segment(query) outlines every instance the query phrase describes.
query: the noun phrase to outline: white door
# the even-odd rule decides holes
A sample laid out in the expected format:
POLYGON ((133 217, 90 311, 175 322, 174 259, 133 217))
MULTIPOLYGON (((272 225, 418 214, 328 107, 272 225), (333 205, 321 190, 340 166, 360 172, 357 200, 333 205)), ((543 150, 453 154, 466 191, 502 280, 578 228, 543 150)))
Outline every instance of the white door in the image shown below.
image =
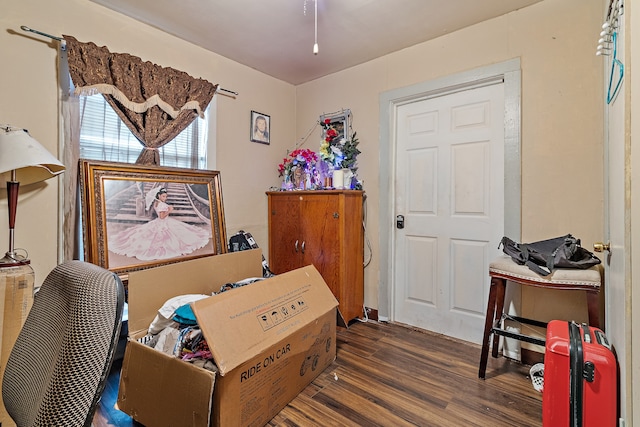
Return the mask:
POLYGON ((398 107, 396 121, 395 214, 404 218, 404 225, 396 225, 394 241, 394 320, 478 344, 482 338, 488 291, 488 262, 500 253, 498 245, 504 231, 504 85, 501 83, 406 104, 398 107))
MULTIPOLYGON (((627 257, 629 245, 627 241, 630 231, 625 219, 626 202, 625 183, 628 172, 625 162, 625 108, 625 83, 623 79, 619 94, 605 109, 607 128, 607 136, 605 140, 604 174, 605 178, 605 220, 603 242, 610 244, 610 250, 603 253, 601 257, 604 261, 605 315, 605 333, 616 349, 620 372, 621 383, 620 387, 621 417, 628 419, 627 424, 632 421, 627 412, 630 408, 628 400, 628 380, 629 356, 628 337, 630 333, 627 317, 630 308, 627 304, 629 299, 626 281, 627 257)), ((610 72, 614 73, 611 83, 611 91, 615 86, 618 79, 619 68, 611 68, 611 57, 605 57, 605 82, 609 84, 610 72)), ((624 63, 624 24, 621 20, 618 37, 617 59, 624 63)), ((608 87, 604 90, 606 97, 608 87)))

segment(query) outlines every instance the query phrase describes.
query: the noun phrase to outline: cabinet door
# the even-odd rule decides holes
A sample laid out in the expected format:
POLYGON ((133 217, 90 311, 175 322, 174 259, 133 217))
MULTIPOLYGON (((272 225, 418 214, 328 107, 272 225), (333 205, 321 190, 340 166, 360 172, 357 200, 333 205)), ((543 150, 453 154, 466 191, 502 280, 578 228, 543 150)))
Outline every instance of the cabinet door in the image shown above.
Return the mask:
POLYGON ((347 322, 362 315, 364 291, 363 280, 363 259, 362 192, 350 191, 330 191, 324 192, 305 191, 288 193, 284 192, 269 193, 269 261, 272 271, 278 274, 311 264, 315 266, 320 273, 340 304, 340 311, 347 322))
POLYGON ((269 244, 269 260, 270 268, 275 274, 279 274, 299 268, 301 265, 302 254, 301 249, 302 240, 300 223, 299 218, 299 208, 300 204, 298 196, 285 194, 269 196, 269 235, 270 239, 269 244))
POLYGON ((339 209, 339 198, 335 195, 308 195, 301 198, 300 205, 300 222, 303 239, 302 248, 303 256, 302 265, 313 264, 324 278, 334 295, 339 296, 341 263, 340 254, 340 226, 342 218, 339 209))

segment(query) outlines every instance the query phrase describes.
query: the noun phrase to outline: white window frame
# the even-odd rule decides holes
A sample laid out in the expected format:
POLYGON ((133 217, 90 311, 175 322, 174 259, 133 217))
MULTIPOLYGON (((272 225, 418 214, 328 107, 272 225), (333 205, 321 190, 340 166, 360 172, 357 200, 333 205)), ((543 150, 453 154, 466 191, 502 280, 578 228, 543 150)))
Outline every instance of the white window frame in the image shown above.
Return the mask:
MULTIPOLYGON (((79 97, 80 131, 80 158, 127 163, 134 163, 142 150, 142 144, 137 140, 111 107, 104 99, 102 95, 93 95, 79 97), (90 126, 88 132, 86 126, 90 126)), ((207 107, 204 119, 196 118, 192 124, 173 140, 158 149, 160 156, 160 162, 161 166, 197 169, 206 169, 209 164, 208 160, 210 153, 216 151, 210 149, 211 141, 215 142, 215 138, 210 138, 209 134, 211 129, 210 112, 207 107), (194 162, 191 155, 180 155, 184 153, 190 153, 195 143, 198 150, 197 161, 194 162), (193 135, 194 127, 197 135, 193 135)))

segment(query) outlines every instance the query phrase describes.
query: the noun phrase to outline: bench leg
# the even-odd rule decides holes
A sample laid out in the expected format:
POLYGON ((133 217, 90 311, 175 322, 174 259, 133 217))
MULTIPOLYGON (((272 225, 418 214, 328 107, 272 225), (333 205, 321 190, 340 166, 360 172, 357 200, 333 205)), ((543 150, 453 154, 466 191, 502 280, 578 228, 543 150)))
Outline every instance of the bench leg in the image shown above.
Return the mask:
POLYGON ((489 347, 489 341, 493 324, 496 311, 496 294, 497 286, 494 278, 492 278, 491 282, 486 315, 484 332, 482 344, 481 356, 478 377, 484 379, 485 377, 486 367, 488 359, 489 347))
MULTIPOLYGON (((491 279, 496 282, 496 301, 495 316, 493 322, 494 324, 501 320, 503 314, 504 308, 504 304, 506 289, 506 279, 498 278, 493 278, 491 279)), ((493 333, 492 354, 494 358, 498 357, 499 343, 499 335, 493 333)))
POLYGON ((600 295, 598 291, 587 291, 586 296, 587 296, 588 316, 589 325, 603 330, 603 326, 600 321, 599 315, 600 303, 600 295))

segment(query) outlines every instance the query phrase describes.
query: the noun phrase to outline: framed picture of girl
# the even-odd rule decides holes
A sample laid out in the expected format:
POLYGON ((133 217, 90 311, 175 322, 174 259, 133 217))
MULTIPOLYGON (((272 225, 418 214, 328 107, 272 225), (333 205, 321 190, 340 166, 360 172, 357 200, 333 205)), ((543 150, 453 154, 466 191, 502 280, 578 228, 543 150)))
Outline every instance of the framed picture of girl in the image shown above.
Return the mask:
POLYGON ((264 144, 270 144, 270 116, 256 111, 251 111, 251 119, 250 138, 252 142, 256 142, 264 144))
POLYGON ((125 279, 128 272, 180 261, 219 254, 226 252, 226 237, 219 172, 215 171, 143 166, 131 164, 81 160, 80 165, 81 174, 82 214, 85 260, 111 270, 125 279))

